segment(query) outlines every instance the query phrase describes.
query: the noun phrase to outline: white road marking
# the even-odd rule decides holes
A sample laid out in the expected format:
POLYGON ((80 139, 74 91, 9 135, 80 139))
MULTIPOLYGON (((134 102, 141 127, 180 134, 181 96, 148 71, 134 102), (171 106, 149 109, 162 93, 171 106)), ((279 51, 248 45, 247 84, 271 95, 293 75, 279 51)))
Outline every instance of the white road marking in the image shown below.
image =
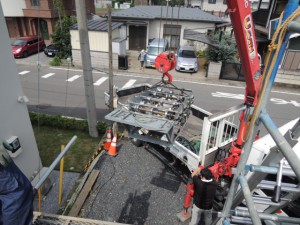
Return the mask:
POLYGON ((81 75, 75 75, 70 78, 65 81, 69 82, 72 82, 77 79, 81 77, 81 75))
MULTIPOLYGON (((242 100, 244 99, 244 95, 240 94, 227 93, 223 92, 214 92, 216 93, 211 93, 213 97, 229 98, 242 100)), ((285 105, 290 104, 296 107, 300 107, 300 103, 294 100, 289 101, 283 100, 285 99, 272 98, 269 100, 275 104, 280 105, 285 105)))
POLYGON ((103 77, 101 78, 94 83, 95 86, 99 86, 109 78, 107 77, 103 77))
POLYGON ((131 79, 121 88, 128 88, 132 86, 136 81, 137 80, 131 79))
POLYGON ((20 75, 24 75, 30 72, 31 71, 23 71, 18 74, 20 75))
POLYGON ((211 94, 213 95, 211 96, 216 97, 230 98, 237 99, 244 99, 244 95, 240 94, 225 93, 223 92, 216 92, 211 94))
POLYGON ((54 73, 49 73, 41 77, 44 78, 48 78, 56 74, 54 73))
MULTIPOLYGON (((227 85, 212 83, 201 82, 195 81, 190 81, 180 80, 174 79, 173 81, 175 82, 188 83, 202 85, 214 86, 219 87, 225 87, 237 89, 245 89, 245 86, 243 87, 227 85)), ((137 78, 149 79, 156 80, 161 80, 160 76, 156 78, 151 76, 147 76, 146 74, 142 76, 136 75, 131 75, 119 73, 114 73, 114 76, 132 77, 137 78)), ((289 92, 277 91, 273 90, 270 92, 275 93, 292 95, 295 95, 300 96, 300 93, 289 92)), ((82 70, 70 69, 63 68, 57 67, 48 67, 51 69, 61 70, 78 71, 82 72, 82 70)), ((108 73, 93 71, 93 73, 98 74, 108 74, 108 73)))
POLYGON ((300 103, 297 102, 293 100, 289 101, 284 100, 282 99, 272 98, 269 100, 275 104, 282 105, 290 104, 296 107, 300 107, 300 103))

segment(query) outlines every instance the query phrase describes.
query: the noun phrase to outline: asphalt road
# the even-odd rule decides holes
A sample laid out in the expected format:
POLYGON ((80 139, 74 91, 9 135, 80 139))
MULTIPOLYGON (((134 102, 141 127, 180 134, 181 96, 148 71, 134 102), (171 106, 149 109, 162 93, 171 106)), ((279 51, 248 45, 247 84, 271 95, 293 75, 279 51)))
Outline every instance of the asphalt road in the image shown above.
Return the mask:
MULTIPOLYGON (((43 66, 39 69, 34 65, 18 64, 18 69, 24 93, 29 99, 28 106, 30 110, 51 114, 59 114, 81 118, 86 118, 86 110, 84 86, 84 81, 81 70, 72 68, 54 68, 47 66, 43 66)), ((174 83, 177 87, 192 89, 195 97, 194 104, 212 113, 220 111, 243 102, 245 88, 243 83, 237 82, 236 85, 228 85, 218 82, 210 83, 198 81, 192 81, 176 80, 176 76, 174 83)), ((274 88, 271 94, 267 109, 278 127, 300 115, 300 90, 296 88, 274 88)), ((102 72, 94 72, 93 76, 97 113, 97 119, 101 120, 108 113, 108 109, 104 103, 104 92, 109 89, 108 84, 109 82, 108 75, 102 72)), ((115 72, 114 85, 120 88, 126 86, 142 83, 156 84, 160 79, 160 76, 155 77, 147 75, 147 68, 144 74, 131 74, 123 72, 115 72)))

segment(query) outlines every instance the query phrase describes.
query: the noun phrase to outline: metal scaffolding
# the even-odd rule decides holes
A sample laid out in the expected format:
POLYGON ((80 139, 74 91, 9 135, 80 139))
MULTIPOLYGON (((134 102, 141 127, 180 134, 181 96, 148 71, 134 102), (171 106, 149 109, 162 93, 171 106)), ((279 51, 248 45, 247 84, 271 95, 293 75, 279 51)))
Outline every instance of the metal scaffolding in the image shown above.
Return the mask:
MULTIPOLYGON (((283 58, 291 32, 295 32, 300 33, 300 24, 295 27, 295 21, 293 21, 293 26, 290 30, 288 26, 294 18, 300 14, 299 0, 289 0, 286 6, 281 23, 278 26, 278 35, 274 41, 276 48, 270 52, 270 63, 266 65, 261 93, 257 106, 255 107, 249 127, 247 139, 243 147, 243 151, 236 169, 234 175, 225 204, 223 211, 219 215, 224 224, 237 223, 258 225, 262 224, 262 220, 267 224, 279 224, 276 222, 288 222, 294 224, 300 224, 300 218, 296 218, 276 215, 277 210, 284 208, 290 202, 300 197, 300 184, 296 184, 282 183, 282 175, 295 176, 300 183, 300 159, 292 148, 297 144, 300 133, 300 118, 296 121, 292 129, 288 130, 283 136, 267 113, 266 107, 275 78, 280 64, 283 58), (276 148, 271 149, 269 154, 261 165, 246 165, 251 151, 256 134, 261 123, 262 123, 276 143, 276 148), (273 197, 252 196, 254 190, 259 188, 264 189, 274 189, 273 197), (268 173, 273 174, 278 174, 276 182, 268 182, 263 180, 268 173), (257 210, 257 204, 262 204, 267 205, 264 210, 257 210), (284 157, 288 163, 289 168, 283 168, 282 164, 284 157), (255 171, 249 179, 246 178, 247 170, 255 171), (243 203, 246 207, 242 208, 237 206, 243 203), (281 196, 281 191, 286 192, 284 197, 281 196)), ((220 222, 219 217, 213 224, 220 222)))

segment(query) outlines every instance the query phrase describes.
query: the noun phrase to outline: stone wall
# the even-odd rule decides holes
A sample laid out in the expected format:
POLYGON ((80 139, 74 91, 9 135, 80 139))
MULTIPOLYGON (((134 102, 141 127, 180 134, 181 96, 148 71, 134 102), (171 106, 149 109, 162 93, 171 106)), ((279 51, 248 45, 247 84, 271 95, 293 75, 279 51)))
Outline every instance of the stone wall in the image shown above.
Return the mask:
POLYGON ((294 85, 300 86, 300 71, 291 71, 279 69, 275 80, 275 84, 279 84, 294 85))
MULTIPOLYGON (((92 51, 90 52, 91 56, 92 66, 93 67, 104 69, 108 69, 109 67, 109 57, 107 52, 98 52, 92 51)), ((72 50, 73 64, 76 66, 82 66, 81 55, 80 50, 72 50)), ((118 56, 117 54, 113 54, 113 67, 114 69, 118 69, 118 56)))

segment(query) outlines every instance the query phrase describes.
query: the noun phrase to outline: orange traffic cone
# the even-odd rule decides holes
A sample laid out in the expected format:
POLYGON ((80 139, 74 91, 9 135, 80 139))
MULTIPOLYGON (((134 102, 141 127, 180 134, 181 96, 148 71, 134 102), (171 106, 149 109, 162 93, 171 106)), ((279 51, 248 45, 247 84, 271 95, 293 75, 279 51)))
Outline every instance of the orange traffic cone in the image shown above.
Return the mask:
POLYGON ((110 147, 111 143, 111 133, 110 128, 107 133, 107 139, 104 145, 103 149, 108 151, 110 147))
POLYGON ((117 134, 115 134, 111 144, 108 151, 108 154, 112 156, 116 156, 117 154, 117 149, 116 145, 117 139, 117 134))

